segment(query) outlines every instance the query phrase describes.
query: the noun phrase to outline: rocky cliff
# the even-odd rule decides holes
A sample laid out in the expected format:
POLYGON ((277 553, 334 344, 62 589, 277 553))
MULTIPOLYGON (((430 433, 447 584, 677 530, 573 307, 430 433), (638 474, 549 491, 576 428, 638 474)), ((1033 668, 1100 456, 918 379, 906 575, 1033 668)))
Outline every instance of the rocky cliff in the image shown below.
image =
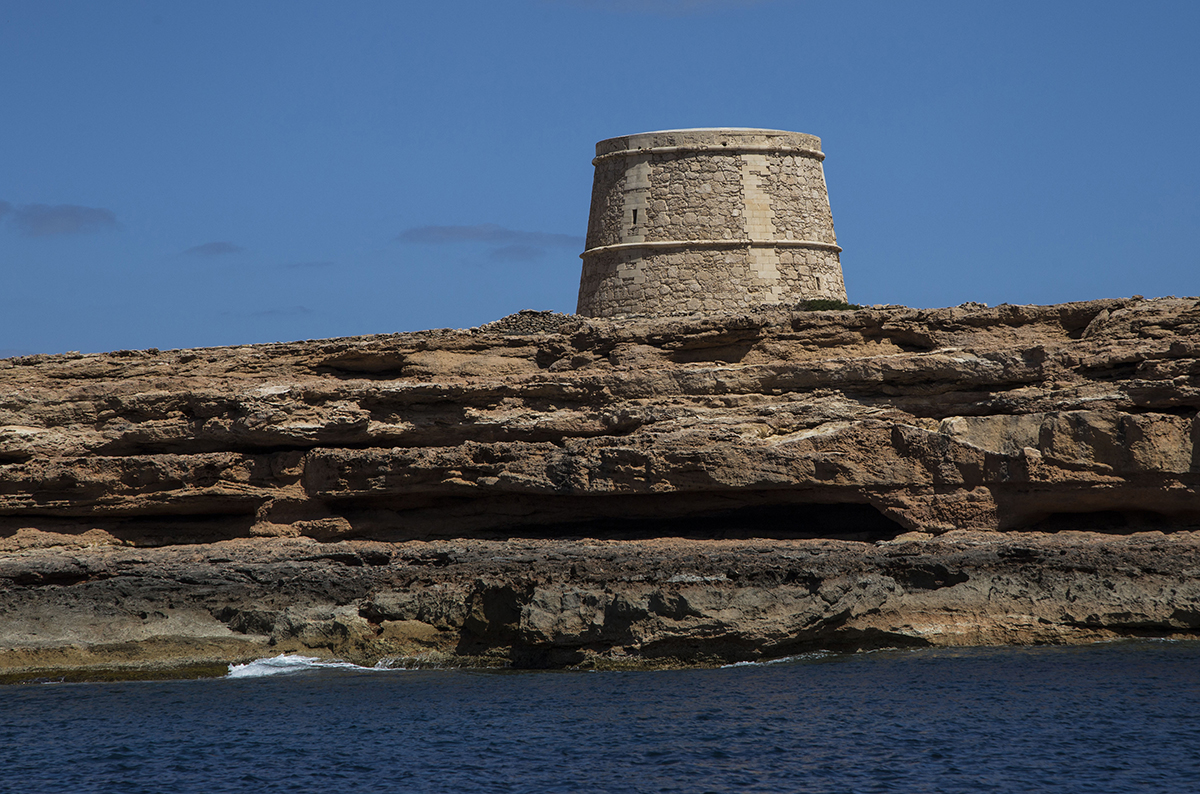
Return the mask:
POLYGON ((760 658, 815 647, 1082 641, 1135 634, 1165 635, 1200 631, 1200 300, 1138 298, 1057 305, 806 312, 777 307, 741 314, 600 320, 528 311, 480 328, 227 348, 27 357, 0 361, 0 660, 9 670, 220 661, 284 650, 317 650, 365 662, 388 658, 528 665, 701 663, 760 658))

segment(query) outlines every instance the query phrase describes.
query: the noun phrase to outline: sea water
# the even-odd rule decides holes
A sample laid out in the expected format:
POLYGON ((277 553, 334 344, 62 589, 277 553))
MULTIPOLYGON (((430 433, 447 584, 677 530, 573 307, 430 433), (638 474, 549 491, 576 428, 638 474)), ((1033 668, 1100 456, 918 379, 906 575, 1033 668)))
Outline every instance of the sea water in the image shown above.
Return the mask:
POLYGON ((0 688, 0 792, 55 792, 775 792, 1200 792, 1200 642, 1145 641, 1079 647, 893 651, 858 654, 817 654, 769 664, 741 665, 718 669, 650 672, 379 670, 288 656, 234 667, 227 678, 194 681, 16 685, 0 688))

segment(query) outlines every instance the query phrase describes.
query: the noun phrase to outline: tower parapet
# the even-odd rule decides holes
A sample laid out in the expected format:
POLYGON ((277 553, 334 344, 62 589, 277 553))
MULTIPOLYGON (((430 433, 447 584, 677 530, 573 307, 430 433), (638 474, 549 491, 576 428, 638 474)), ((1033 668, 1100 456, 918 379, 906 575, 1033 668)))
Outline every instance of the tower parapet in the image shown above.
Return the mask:
POLYGON ((766 303, 782 303, 819 298, 842 300, 846 297, 822 165, 820 138, 802 133, 758 129, 714 128, 659 131, 606 139, 596 144, 595 172, 577 313, 590 316, 733 310, 766 303))

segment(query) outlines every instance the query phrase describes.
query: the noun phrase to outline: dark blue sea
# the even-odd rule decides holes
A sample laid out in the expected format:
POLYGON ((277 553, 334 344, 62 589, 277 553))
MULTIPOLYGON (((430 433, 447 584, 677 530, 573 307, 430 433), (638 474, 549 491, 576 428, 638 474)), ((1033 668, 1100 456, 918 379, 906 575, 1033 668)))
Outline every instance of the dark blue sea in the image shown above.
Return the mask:
POLYGON ((426 670, 369 670, 284 659, 237 668, 235 677, 197 681, 14 685, 0 688, 0 792, 48 792, 799 792, 1200 792, 1200 642, 1147 641, 1064 648, 935 650, 813 655, 775 663, 702 670, 654 672, 505 672, 426 670))

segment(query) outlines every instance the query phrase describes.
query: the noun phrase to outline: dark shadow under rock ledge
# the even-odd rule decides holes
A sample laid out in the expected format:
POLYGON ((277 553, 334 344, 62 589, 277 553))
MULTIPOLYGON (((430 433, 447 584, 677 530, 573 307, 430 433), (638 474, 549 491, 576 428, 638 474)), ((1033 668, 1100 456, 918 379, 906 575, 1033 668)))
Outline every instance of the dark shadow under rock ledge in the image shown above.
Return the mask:
POLYGON ((1200 420, 1200 300, 1106 300, 1059 305, 814 311, 769 307, 751 313, 604 320, 527 312, 480 328, 223 348, 0 359, 0 670, 163 670, 295 651, 363 662, 545 666, 651 666, 709 664, 782 656, 809 649, 1093 641, 1115 637, 1190 635, 1200 629, 1200 420))

